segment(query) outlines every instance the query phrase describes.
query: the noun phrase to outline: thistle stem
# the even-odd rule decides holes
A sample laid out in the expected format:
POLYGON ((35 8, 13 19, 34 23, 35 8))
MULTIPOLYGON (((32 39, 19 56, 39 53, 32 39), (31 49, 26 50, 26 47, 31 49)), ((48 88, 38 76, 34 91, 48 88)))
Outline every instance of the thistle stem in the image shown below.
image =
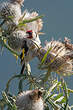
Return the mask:
POLYGON ((3 41, 6 40, 6 39, 2 37, 1 40, 2 38, 3 46, 6 48, 12 53, 18 56, 19 57, 21 56, 15 51, 7 44, 3 41))

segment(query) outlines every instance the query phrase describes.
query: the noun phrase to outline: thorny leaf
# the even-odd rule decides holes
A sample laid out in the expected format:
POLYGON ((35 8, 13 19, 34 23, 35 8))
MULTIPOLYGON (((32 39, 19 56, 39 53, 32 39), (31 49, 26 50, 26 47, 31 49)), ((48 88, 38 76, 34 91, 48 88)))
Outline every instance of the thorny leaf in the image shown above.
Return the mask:
POLYGON ((9 91, 10 83, 13 79, 17 78, 21 78, 22 77, 26 78, 26 75, 15 75, 11 77, 8 81, 6 85, 6 90, 5 88, 6 93, 9 91))
POLYGON ((59 93, 61 94, 56 94, 55 98, 53 94, 52 98, 55 102, 56 101, 63 96, 63 93, 59 93))
POLYGON ((17 110, 17 109, 16 105, 11 103, 7 96, 5 92, 2 92, 3 99, 6 103, 10 109, 11 110, 17 110))
POLYGON ((41 67, 44 63, 48 55, 52 48, 49 48, 45 55, 44 56, 42 60, 40 65, 39 66, 40 69, 41 67))

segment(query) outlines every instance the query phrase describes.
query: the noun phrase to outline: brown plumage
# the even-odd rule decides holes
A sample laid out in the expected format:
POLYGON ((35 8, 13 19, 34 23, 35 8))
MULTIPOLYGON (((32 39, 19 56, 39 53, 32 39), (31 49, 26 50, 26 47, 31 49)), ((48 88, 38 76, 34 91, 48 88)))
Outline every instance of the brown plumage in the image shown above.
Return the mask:
POLYGON ((19 110, 44 110, 44 106, 42 98, 41 94, 42 96, 42 92, 39 90, 29 90, 27 91, 25 93, 25 91, 21 93, 17 96, 16 102, 17 108, 19 110))

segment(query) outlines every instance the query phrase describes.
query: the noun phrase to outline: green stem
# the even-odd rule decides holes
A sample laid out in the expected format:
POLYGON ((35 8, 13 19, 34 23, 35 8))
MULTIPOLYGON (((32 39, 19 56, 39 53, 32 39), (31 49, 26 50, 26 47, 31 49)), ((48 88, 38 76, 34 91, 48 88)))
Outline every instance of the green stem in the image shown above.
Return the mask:
POLYGON ((6 38, 2 36, 0 36, 0 38, 4 47, 6 48, 12 53, 18 56, 19 57, 21 56, 15 51, 6 43, 3 41, 7 39, 6 38))
POLYGON ((26 19, 20 22, 19 21, 19 26, 21 26, 27 23, 29 23, 37 20, 43 17, 43 15, 39 16, 38 16, 34 18, 28 20, 26 19))
POLYGON ((19 92, 20 94, 23 90, 23 81, 27 78, 25 77, 21 79, 20 78, 18 89, 19 87, 19 92))
POLYGON ((11 52, 19 57, 21 56, 15 51, 11 48, 10 47, 8 44, 4 43, 4 47, 6 48, 11 52))
POLYGON ((46 82, 46 80, 47 82, 50 75, 51 71, 48 66, 48 70, 44 78, 43 79, 44 84, 46 82))
POLYGON ((64 109, 65 110, 67 110, 67 107, 69 99, 68 91, 66 83, 65 83, 63 78, 61 76, 61 86, 62 84, 64 95, 65 93, 66 103, 64 109))
POLYGON ((6 94, 8 92, 10 83, 13 79, 22 77, 26 77, 26 75, 15 75, 11 77, 8 81, 6 85, 6 90, 5 88, 6 94))
POLYGON ((2 105, 1 110, 4 110, 4 107, 2 105))

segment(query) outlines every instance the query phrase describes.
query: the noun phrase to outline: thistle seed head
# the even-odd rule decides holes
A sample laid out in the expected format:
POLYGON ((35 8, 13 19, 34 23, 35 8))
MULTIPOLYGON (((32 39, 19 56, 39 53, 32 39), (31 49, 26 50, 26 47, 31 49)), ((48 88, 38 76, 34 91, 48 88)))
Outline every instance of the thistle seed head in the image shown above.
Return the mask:
POLYGON ((4 2, 0 4, 0 18, 3 20, 8 21, 3 24, 5 28, 6 25, 8 28, 15 25, 15 26, 18 25, 18 22, 21 16, 21 8, 19 4, 18 3, 4 2))
POLYGON ((20 30, 19 31, 15 31, 12 33, 10 35, 8 39, 8 43, 10 47, 16 51, 20 51, 24 45, 24 42, 25 38, 26 38, 30 35, 25 32, 20 30))
POLYGON ((67 48, 66 47, 64 43, 57 41, 50 41, 52 42, 47 42, 45 47, 40 49, 39 54, 38 52, 38 57, 40 61, 41 61, 44 56, 48 50, 50 48, 51 48, 50 52, 48 54, 44 63, 45 67, 46 65, 45 69, 49 69, 48 68, 52 71, 50 72, 56 72, 60 75, 66 76, 69 75, 73 74, 73 54, 72 50, 71 50, 67 48))
POLYGON ((17 96, 16 103, 18 110, 44 110, 44 106, 41 94, 42 94, 41 91, 37 90, 31 90, 27 91, 25 93, 25 91, 21 93, 17 96))
MULTIPOLYGON (((30 30, 32 30, 36 32, 37 33, 42 30, 43 24, 43 23, 42 19, 38 19, 38 20, 28 23, 26 25, 24 28, 25 31, 30 30)), ((23 19, 23 20, 28 19, 28 20, 34 18, 38 16, 38 13, 36 12, 28 13, 30 12, 26 11, 25 15, 23 19)))

